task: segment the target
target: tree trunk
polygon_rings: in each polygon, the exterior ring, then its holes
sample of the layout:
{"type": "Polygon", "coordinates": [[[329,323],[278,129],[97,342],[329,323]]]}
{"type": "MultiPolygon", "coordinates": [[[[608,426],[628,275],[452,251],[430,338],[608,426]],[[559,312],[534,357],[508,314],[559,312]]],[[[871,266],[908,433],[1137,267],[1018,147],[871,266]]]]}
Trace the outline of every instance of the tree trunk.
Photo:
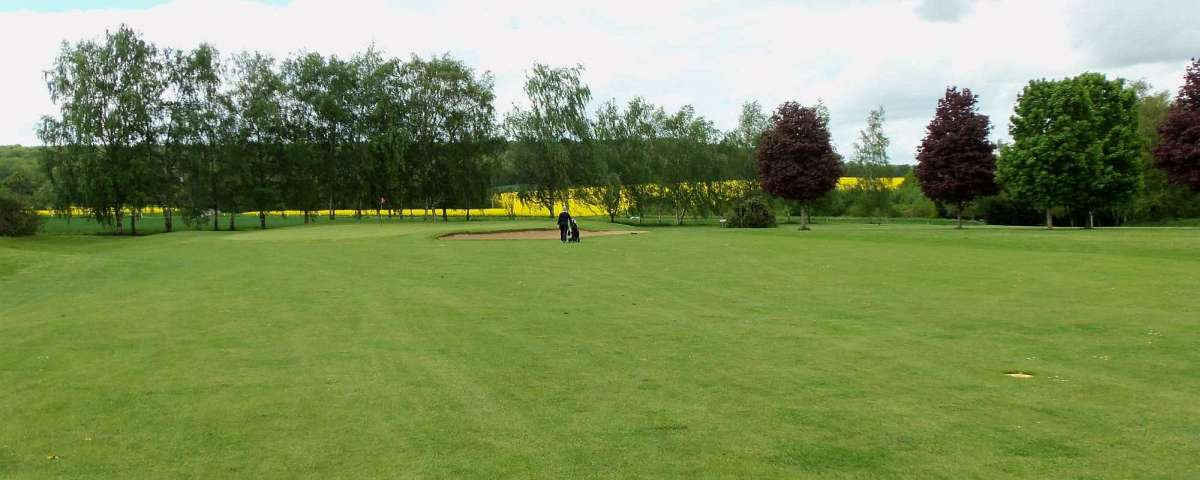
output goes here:
{"type": "Polygon", "coordinates": [[[1050,207],[1045,210],[1046,224],[1046,229],[1052,229],[1054,228],[1052,215],[1050,207]]]}
{"type": "Polygon", "coordinates": [[[116,235],[123,235],[124,231],[123,220],[123,211],[121,207],[115,208],[115,229],[116,235]]]}
{"type": "Polygon", "coordinates": [[[130,236],[136,236],[137,232],[136,233],[137,211],[131,211],[130,218],[130,236]]]}
{"type": "Polygon", "coordinates": [[[213,208],[213,231],[219,231],[219,207],[218,192],[216,174],[215,160],[211,159],[206,153],[206,149],[201,149],[202,161],[207,161],[210,169],[210,185],[212,197],[214,203],[213,208]]]}
{"type": "Polygon", "coordinates": [[[956,229],[963,229],[963,223],[962,216],[964,208],[964,203],[959,201],[958,206],[956,214],[957,223],[956,229]]]}
{"type": "Polygon", "coordinates": [[[304,211],[303,209],[303,213],[304,225],[308,225],[310,221],[310,217],[309,212],[306,208],[304,211]]]}
{"type": "Polygon", "coordinates": [[[329,218],[331,221],[336,220],[336,211],[334,208],[334,197],[331,191],[329,198],[329,218]]]}
{"type": "Polygon", "coordinates": [[[611,212],[609,212],[610,219],[610,223],[615,223],[615,213],[611,212]]]}
{"type": "Polygon", "coordinates": [[[1088,212],[1088,221],[1087,226],[1086,228],[1090,230],[1095,228],[1094,214],[1093,210],[1089,209],[1088,212]]]}
{"type": "Polygon", "coordinates": [[[259,211],[260,229],[264,230],[267,228],[265,211],[259,211]]]}
{"type": "Polygon", "coordinates": [[[173,231],[173,218],[172,209],[169,207],[163,207],[164,223],[165,231],[169,233],[173,231]]]}
{"type": "Polygon", "coordinates": [[[442,218],[443,222],[447,222],[448,220],[447,208],[444,205],[441,210],[442,210],[442,218]]]}
{"type": "Polygon", "coordinates": [[[801,205],[801,226],[798,230],[805,231],[811,230],[808,225],[809,220],[808,207],[807,205],[801,205]]]}
{"type": "Polygon", "coordinates": [[[236,217],[236,214],[232,209],[229,214],[229,230],[231,231],[235,231],[236,229],[235,221],[236,217]]]}

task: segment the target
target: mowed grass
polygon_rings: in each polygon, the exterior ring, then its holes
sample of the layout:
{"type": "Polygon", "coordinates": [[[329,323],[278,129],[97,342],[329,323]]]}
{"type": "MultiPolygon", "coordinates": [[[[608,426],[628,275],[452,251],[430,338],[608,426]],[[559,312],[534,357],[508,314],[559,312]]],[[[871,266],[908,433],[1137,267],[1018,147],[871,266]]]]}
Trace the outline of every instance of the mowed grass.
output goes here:
{"type": "Polygon", "coordinates": [[[300,226],[257,232],[185,232],[134,238],[63,235],[0,240],[0,478],[1196,478],[1200,469],[1200,229],[1060,230],[851,225],[823,226],[807,234],[787,229],[657,228],[645,235],[606,237],[566,246],[554,241],[446,241],[433,239],[441,231],[549,226],[549,221],[493,222],[475,225],[403,223],[300,226]],[[1003,374],[1016,369],[1035,375],[1022,381],[1003,374]]]}

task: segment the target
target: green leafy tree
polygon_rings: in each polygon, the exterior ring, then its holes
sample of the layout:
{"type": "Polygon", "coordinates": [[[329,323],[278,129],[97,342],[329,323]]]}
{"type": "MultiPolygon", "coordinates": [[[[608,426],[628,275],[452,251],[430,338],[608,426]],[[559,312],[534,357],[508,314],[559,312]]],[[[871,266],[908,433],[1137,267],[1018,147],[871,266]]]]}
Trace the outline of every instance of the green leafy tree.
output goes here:
{"type": "Polygon", "coordinates": [[[285,202],[295,208],[303,211],[305,224],[310,223],[315,211],[320,209],[323,197],[332,208],[335,178],[338,132],[331,128],[328,120],[331,110],[336,111],[337,104],[331,101],[327,92],[328,74],[327,62],[323,56],[313,53],[293,55],[284,61],[280,70],[285,90],[283,111],[287,120],[285,130],[288,169],[284,180],[285,202]]]}
{"type": "Polygon", "coordinates": [[[428,211],[440,206],[445,220],[447,205],[459,203],[469,207],[473,198],[480,197],[479,192],[491,186],[487,178],[490,168],[489,155],[498,145],[495,140],[494,81],[489,71],[479,74],[459,60],[446,55],[425,60],[415,57],[405,65],[408,91],[406,99],[412,134],[412,143],[407,150],[409,155],[408,170],[428,211]]]}
{"type": "Polygon", "coordinates": [[[755,178],[756,168],[754,157],[763,133],[771,127],[770,117],[763,110],[758,101],[751,101],[743,104],[736,128],[725,135],[724,142],[727,150],[726,157],[729,163],[728,174],[733,178],[750,180],[755,178]]]}
{"type": "Polygon", "coordinates": [[[697,114],[692,106],[686,105],[674,114],[659,116],[660,133],[657,144],[663,170],[660,179],[663,200],[671,209],[677,224],[681,224],[688,213],[701,213],[704,184],[706,180],[720,178],[714,147],[719,134],[712,122],[697,114]]]}
{"type": "Polygon", "coordinates": [[[189,199],[188,219],[211,215],[214,230],[219,230],[219,214],[225,206],[232,204],[238,190],[236,168],[227,146],[233,138],[231,129],[234,120],[229,97],[222,87],[226,70],[216,49],[208,45],[202,45],[193,50],[168,52],[167,79],[171,92],[166,102],[168,117],[166,141],[166,154],[158,164],[156,172],[163,180],[159,193],[169,231],[171,227],[171,212],[176,202],[178,190],[183,189],[189,199]],[[184,177],[187,185],[175,185],[170,180],[184,177]]]}
{"type": "Polygon", "coordinates": [[[1194,191],[1183,185],[1171,182],[1165,172],[1155,165],[1156,159],[1154,152],[1161,142],[1159,130],[1172,106],[1171,94],[1167,91],[1154,91],[1150,84],[1140,80],[1132,85],[1137,92],[1139,101],[1138,110],[1139,123],[1138,132],[1145,147],[1142,157],[1143,188],[1138,191],[1129,207],[1121,212],[1123,220],[1147,220],[1154,221],[1175,218],[1189,218],[1200,216],[1200,192],[1194,191]]]}
{"type": "Polygon", "coordinates": [[[154,158],[160,139],[160,123],[164,85],[161,74],[162,64],[158,49],[127,26],[122,25],[118,30],[107,32],[101,44],[90,40],[72,44],[64,43],[46,78],[51,99],[59,108],[58,116],[43,122],[38,134],[44,143],[59,148],[46,171],[55,177],[54,186],[64,188],[71,204],[85,208],[99,221],[116,227],[118,234],[123,233],[123,215],[130,210],[130,234],[136,234],[137,213],[154,201],[159,176],[154,174],[154,158]]]}
{"type": "Polygon", "coordinates": [[[0,236],[6,236],[10,237],[35,235],[41,223],[41,218],[26,204],[16,199],[0,195],[0,236]]]}
{"type": "Polygon", "coordinates": [[[524,89],[529,101],[528,107],[516,106],[505,119],[505,127],[512,143],[514,167],[519,177],[524,180],[525,186],[519,193],[523,200],[544,206],[553,218],[555,204],[561,202],[567,209],[569,188],[578,185],[586,185],[594,174],[594,158],[591,151],[591,123],[586,112],[592,94],[582,79],[583,67],[553,67],[537,64],[528,72],[524,89]]]}
{"type": "Polygon", "coordinates": [[[625,187],[622,181],[621,172],[627,168],[623,164],[627,159],[626,154],[634,141],[632,137],[635,132],[626,124],[621,109],[614,100],[607,101],[598,109],[593,129],[595,138],[593,152],[596,157],[596,163],[601,181],[585,190],[588,200],[603,207],[610,218],[610,222],[615,221],[615,217],[620,214],[625,194],[625,187]]]}
{"type": "Polygon", "coordinates": [[[275,69],[275,59],[259,52],[243,52],[233,58],[232,90],[229,100],[235,120],[230,151],[237,156],[232,165],[239,179],[238,184],[243,191],[241,196],[254,209],[258,211],[260,229],[267,229],[267,211],[281,206],[281,186],[288,167],[284,153],[285,125],[282,97],[286,89],[279,74],[275,69]]]}
{"type": "Polygon", "coordinates": [[[890,168],[887,150],[890,145],[890,140],[884,132],[885,112],[882,106],[869,112],[866,129],[859,131],[859,140],[853,144],[852,166],[858,173],[856,182],[852,189],[855,199],[855,205],[852,211],[858,215],[871,217],[878,216],[891,216],[891,189],[887,181],[890,176],[890,168]]]}
{"type": "MultiPolygon", "coordinates": [[[[328,210],[329,220],[335,220],[338,203],[344,197],[351,162],[347,159],[352,155],[354,92],[358,78],[353,65],[335,56],[325,57],[318,53],[309,52],[295,56],[284,63],[284,76],[292,103],[291,116],[296,132],[302,140],[309,144],[301,161],[303,176],[299,184],[315,184],[328,210]]],[[[310,204],[306,209],[315,208],[310,199],[299,199],[305,204],[310,204]]]]}
{"type": "Polygon", "coordinates": [[[390,213],[393,207],[403,205],[410,182],[405,181],[407,151],[413,140],[413,135],[409,124],[411,111],[404,95],[408,90],[404,72],[404,64],[400,59],[392,58],[384,61],[370,71],[364,83],[360,105],[369,105],[358,127],[362,130],[370,157],[367,181],[369,198],[376,207],[376,216],[382,216],[381,210],[387,208],[390,213]]]}
{"type": "Polygon", "coordinates": [[[1053,228],[1051,209],[1058,206],[1080,209],[1088,213],[1088,228],[1093,227],[1095,208],[1118,206],[1128,201],[1141,184],[1140,159],[1142,144],[1137,132],[1137,94],[1122,80],[1109,80],[1101,74],[1086,73],[1076,77],[1058,81],[1036,80],[1030,83],[1019,97],[1010,130],[1014,143],[1005,150],[998,163],[998,178],[1012,196],[1031,203],[1045,210],[1047,228],[1053,228]]]}

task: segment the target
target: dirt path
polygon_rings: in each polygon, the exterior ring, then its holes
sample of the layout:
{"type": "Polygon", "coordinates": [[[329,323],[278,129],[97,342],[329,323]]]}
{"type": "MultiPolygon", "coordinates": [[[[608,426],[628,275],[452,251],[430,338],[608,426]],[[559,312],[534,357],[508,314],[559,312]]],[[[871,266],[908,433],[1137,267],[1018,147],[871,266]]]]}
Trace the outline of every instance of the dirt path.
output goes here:
{"type": "MultiPolygon", "coordinates": [[[[444,236],[439,238],[445,240],[556,240],[560,238],[558,229],[533,229],[529,230],[497,232],[458,233],[444,236]]],[[[620,235],[634,235],[647,233],[646,231],[628,230],[613,230],[601,231],[581,230],[580,234],[581,238],[589,238],[620,235]]]]}

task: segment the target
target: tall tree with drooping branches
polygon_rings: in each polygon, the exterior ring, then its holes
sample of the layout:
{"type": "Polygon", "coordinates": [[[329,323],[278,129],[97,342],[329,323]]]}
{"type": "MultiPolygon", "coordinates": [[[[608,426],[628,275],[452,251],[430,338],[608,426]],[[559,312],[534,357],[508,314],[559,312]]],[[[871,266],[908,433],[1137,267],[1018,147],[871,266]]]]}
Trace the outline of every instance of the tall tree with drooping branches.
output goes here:
{"type": "Polygon", "coordinates": [[[59,116],[45,118],[38,135],[49,147],[70,150],[69,154],[58,155],[56,165],[47,169],[55,186],[71,185],[72,203],[89,211],[96,220],[116,227],[117,234],[123,232],[123,215],[127,209],[130,213],[130,234],[136,234],[137,213],[154,202],[160,176],[154,175],[154,158],[161,139],[162,95],[164,88],[161,57],[159,49],[125,24],[114,31],[108,31],[100,42],[90,40],[72,44],[64,42],[52,67],[45,75],[51,101],[59,107],[59,116]]]}
{"type": "Polygon", "coordinates": [[[1159,128],[1161,140],[1154,152],[1156,166],[1165,172],[1172,183],[1187,186],[1200,193],[1200,59],[1194,59],[1185,74],[1185,82],[1165,119],[1159,128]]]}
{"type": "Polygon", "coordinates": [[[524,89],[529,101],[528,107],[515,107],[506,117],[505,126],[512,143],[514,167],[519,174],[526,179],[526,186],[518,192],[522,200],[544,206],[552,218],[556,202],[560,201],[567,208],[571,187],[586,185],[595,171],[591,148],[592,138],[591,123],[587,109],[591,96],[591,91],[582,79],[583,67],[553,67],[537,63],[528,73],[524,89]]]}
{"type": "Polygon", "coordinates": [[[827,115],[816,107],[804,107],[795,102],[785,102],[771,116],[771,126],[762,135],[756,153],[759,179],[764,191],[783,198],[799,202],[801,206],[801,230],[808,230],[808,204],[834,189],[843,171],[843,166],[831,143],[827,115]]]}
{"type": "Polygon", "coordinates": [[[987,138],[991,128],[989,118],[977,111],[978,97],[968,89],[959,90],[955,87],[950,87],[939,101],[934,118],[928,126],[926,136],[918,147],[915,174],[925,195],[935,201],[956,205],[957,229],[963,228],[962,215],[965,205],[978,197],[996,194],[999,189],[995,182],[996,159],[995,154],[996,145],[987,138]]]}

